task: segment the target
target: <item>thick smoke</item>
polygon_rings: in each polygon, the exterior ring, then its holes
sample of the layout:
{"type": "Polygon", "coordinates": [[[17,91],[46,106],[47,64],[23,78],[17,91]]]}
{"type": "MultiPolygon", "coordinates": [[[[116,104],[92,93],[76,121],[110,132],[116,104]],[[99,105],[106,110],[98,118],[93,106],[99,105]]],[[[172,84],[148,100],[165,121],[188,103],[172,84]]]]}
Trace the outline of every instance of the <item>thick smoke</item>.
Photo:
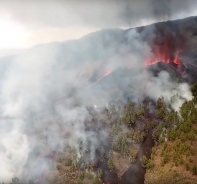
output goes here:
{"type": "MultiPolygon", "coordinates": [[[[0,80],[0,158],[1,167],[0,181],[8,181],[14,176],[20,176],[24,174],[30,177],[35,177],[49,167],[47,160],[51,153],[63,150],[69,144],[76,148],[78,156],[80,158],[79,142],[84,142],[84,148],[90,148],[92,160],[94,156],[94,151],[99,144],[94,132],[85,130],[84,120],[89,119],[89,113],[86,107],[91,106],[105,107],[112,101],[125,101],[128,97],[137,102],[145,97],[149,97],[155,100],[162,95],[167,102],[171,103],[171,96],[177,94],[183,98],[177,98],[172,105],[176,111],[185,99],[189,101],[192,97],[187,84],[173,82],[167,73],[163,71],[156,77],[145,69],[145,61],[152,54],[150,45],[141,38],[147,36],[154,39],[153,29],[140,33],[134,30],[125,31],[120,29],[112,29],[93,33],[78,40],[69,41],[64,43],[55,43],[33,47],[20,55],[1,59],[0,64],[1,75],[0,80]]],[[[14,18],[30,26],[41,26],[62,27],[79,25],[99,28],[108,27],[118,27],[136,24],[136,20],[142,22],[171,19],[186,15],[182,8],[192,11],[197,1],[188,2],[182,1],[157,1],[153,0],[141,1],[90,1],[85,1],[75,2],[65,1],[29,2],[22,1],[1,3],[0,12],[9,11],[14,18]]],[[[101,136],[104,140],[108,133],[104,129],[101,136]]]]}
{"type": "Polygon", "coordinates": [[[186,83],[181,83],[173,82],[170,77],[170,76],[167,72],[163,71],[161,71],[158,77],[152,77],[150,81],[147,82],[147,83],[149,90],[147,90],[147,93],[149,97],[156,100],[160,97],[164,97],[164,100],[171,105],[174,109],[174,110],[179,111],[179,107],[186,101],[184,100],[190,100],[192,99],[192,95],[188,84],[186,83]],[[175,98],[175,100],[172,100],[172,98],[175,98]]]}
{"type": "Polygon", "coordinates": [[[20,0],[16,2],[10,1],[1,2],[0,15],[7,14],[13,18],[31,27],[38,26],[61,27],[80,26],[102,28],[129,26],[133,26],[145,24],[152,22],[188,17],[196,14],[196,10],[195,8],[197,4],[196,0],[158,0],[160,1],[154,0],[111,0],[107,1],[101,0],[102,1],[92,0],[70,1],[71,0],[57,1],[25,1],[20,0]]]}
{"type": "MultiPolygon", "coordinates": [[[[0,155],[1,165],[0,180],[8,180],[14,176],[20,176],[25,173],[30,177],[35,177],[48,167],[47,162],[47,157],[51,152],[65,150],[65,143],[69,144],[75,147],[80,158],[79,143],[81,140],[84,144],[84,149],[90,141],[91,158],[94,159],[94,151],[99,144],[98,139],[94,136],[95,132],[87,132],[85,129],[84,121],[89,115],[86,107],[95,105],[102,107],[108,104],[115,99],[119,101],[123,101],[130,97],[135,101],[148,96],[156,100],[159,96],[164,96],[167,102],[170,102],[170,98],[173,94],[177,94],[188,100],[192,98],[187,84],[180,84],[172,82],[167,73],[161,72],[158,77],[154,77],[145,70],[145,60],[151,53],[151,49],[147,43],[143,41],[141,35],[134,30],[127,31],[116,29],[118,30],[106,30],[91,34],[79,40],[65,42],[60,44],[56,43],[34,47],[20,55],[2,59],[0,68],[4,71],[1,76],[0,111],[1,122],[0,127],[1,136],[0,147],[0,155]]],[[[178,99],[172,106],[177,110],[181,103],[178,99]]],[[[103,140],[107,135],[106,130],[103,130],[103,140]]]]}

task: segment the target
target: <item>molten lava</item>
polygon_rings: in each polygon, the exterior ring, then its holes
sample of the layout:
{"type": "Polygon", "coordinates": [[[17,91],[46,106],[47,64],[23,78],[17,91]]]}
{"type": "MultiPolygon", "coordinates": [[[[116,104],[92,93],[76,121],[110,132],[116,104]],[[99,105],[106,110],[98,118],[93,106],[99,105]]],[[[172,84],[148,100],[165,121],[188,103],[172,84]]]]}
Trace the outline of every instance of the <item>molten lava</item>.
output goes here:
{"type": "Polygon", "coordinates": [[[109,68],[108,71],[107,69],[102,77],[103,78],[111,74],[112,72],[111,68],[110,70],[109,68]]]}
{"type": "Polygon", "coordinates": [[[91,85],[95,85],[104,78],[112,73],[112,71],[113,70],[109,69],[107,70],[106,70],[104,74],[95,82],[91,85]]]}
{"type": "Polygon", "coordinates": [[[179,57],[179,52],[177,52],[175,57],[173,61],[176,65],[181,65],[181,63],[179,57]]]}
{"type": "Polygon", "coordinates": [[[158,63],[159,62],[163,62],[169,64],[175,69],[180,73],[178,74],[184,75],[186,74],[187,68],[181,61],[180,58],[180,51],[176,51],[175,55],[176,56],[172,57],[171,58],[169,53],[161,52],[161,50],[157,50],[153,52],[155,53],[153,54],[152,54],[151,58],[146,60],[145,62],[145,66],[147,66],[158,63]]]}
{"type": "Polygon", "coordinates": [[[152,54],[151,57],[146,60],[145,63],[146,66],[158,63],[159,62],[163,62],[169,64],[171,62],[172,62],[177,65],[180,65],[181,63],[179,57],[179,53],[181,52],[177,51],[176,52],[173,60],[172,58],[173,56],[171,54],[169,49],[165,47],[164,48],[162,47],[158,47],[154,49],[152,54]]]}
{"type": "Polygon", "coordinates": [[[152,53],[150,57],[146,59],[145,63],[146,67],[147,65],[151,65],[159,62],[163,62],[169,64],[169,63],[173,63],[177,65],[177,66],[182,64],[179,58],[180,54],[180,50],[184,49],[183,48],[183,44],[180,44],[177,40],[173,34],[169,34],[162,37],[162,35],[159,36],[155,38],[155,39],[151,45],[152,50],[151,51],[152,53]]]}
{"type": "MultiPolygon", "coordinates": [[[[186,66],[181,62],[180,58],[180,54],[183,49],[184,49],[184,45],[181,41],[181,40],[176,38],[176,34],[170,33],[166,32],[168,33],[162,33],[157,35],[154,39],[147,43],[150,45],[151,49],[151,54],[145,61],[145,66],[147,66],[155,64],[159,62],[163,62],[167,64],[169,64],[182,75],[185,74],[185,73],[187,70],[186,66]]],[[[100,81],[104,78],[112,73],[112,71],[113,70],[109,69],[104,72],[104,73],[93,85],[97,84],[100,81]]],[[[130,69],[133,68],[132,63],[131,64],[128,68],[130,69]]]]}

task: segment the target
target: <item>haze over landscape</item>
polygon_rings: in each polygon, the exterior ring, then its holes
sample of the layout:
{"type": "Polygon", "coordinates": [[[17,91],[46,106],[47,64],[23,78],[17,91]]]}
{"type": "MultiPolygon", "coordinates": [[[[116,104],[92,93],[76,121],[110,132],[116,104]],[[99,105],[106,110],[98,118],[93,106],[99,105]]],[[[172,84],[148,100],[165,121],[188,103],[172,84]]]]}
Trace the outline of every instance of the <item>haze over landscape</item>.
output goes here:
{"type": "Polygon", "coordinates": [[[22,1],[0,1],[0,170],[0,183],[19,184],[89,184],[103,183],[108,184],[133,184],[197,183],[197,143],[196,139],[197,129],[197,24],[197,1],[193,0],[184,1],[180,0],[123,0],[95,1],[83,0],[79,2],[66,0],[62,1],[22,1]]]}
{"type": "Polygon", "coordinates": [[[184,1],[174,0],[160,1],[150,0],[146,1],[124,0],[123,1],[111,0],[107,2],[103,1],[95,1],[83,0],[79,2],[77,1],[55,1],[51,0],[47,1],[19,1],[15,2],[11,1],[5,1],[1,2],[0,12],[0,19],[1,41],[2,39],[0,46],[1,50],[6,49],[15,49],[29,47],[34,45],[48,42],[69,40],[73,39],[77,39],[91,32],[102,29],[115,28],[128,28],[146,25],[160,21],[173,20],[193,16],[197,13],[195,8],[196,4],[195,0],[184,1]]]}

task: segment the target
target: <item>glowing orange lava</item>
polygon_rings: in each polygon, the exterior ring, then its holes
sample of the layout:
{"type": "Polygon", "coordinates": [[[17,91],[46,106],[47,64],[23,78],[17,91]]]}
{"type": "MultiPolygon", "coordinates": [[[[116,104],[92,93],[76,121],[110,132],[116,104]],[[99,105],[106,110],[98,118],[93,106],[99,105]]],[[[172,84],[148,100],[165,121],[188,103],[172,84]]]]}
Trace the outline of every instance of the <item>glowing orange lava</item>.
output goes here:
{"type": "Polygon", "coordinates": [[[102,77],[105,77],[111,74],[112,72],[111,68],[110,70],[109,68],[108,71],[107,69],[102,77]]]}
{"type": "Polygon", "coordinates": [[[104,74],[95,82],[91,85],[93,86],[95,85],[104,78],[112,73],[112,71],[113,70],[110,69],[106,70],[104,74]]]}
{"type": "Polygon", "coordinates": [[[168,63],[172,62],[177,65],[180,65],[181,63],[179,58],[180,52],[180,51],[182,47],[181,45],[179,46],[175,44],[175,39],[173,35],[167,35],[162,42],[158,41],[151,46],[152,49],[151,52],[152,53],[150,57],[146,59],[145,63],[146,67],[147,65],[151,65],[159,62],[163,62],[168,63]]]}
{"type": "Polygon", "coordinates": [[[177,52],[175,57],[173,61],[176,65],[180,65],[181,63],[179,57],[179,52],[177,52]]]}
{"type": "Polygon", "coordinates": [[[179,65],[181,64],[179,57],[179,52],[177,51],[175,56],[173,60],[171,58],[169,54],[167,53],[161,53],[159,52],[154,55],[153,53],[153,56],[145,61],[145,64],[146,66],[158,63],[159,62],[170,63],[172,61],[174,64],[179,65]]]}

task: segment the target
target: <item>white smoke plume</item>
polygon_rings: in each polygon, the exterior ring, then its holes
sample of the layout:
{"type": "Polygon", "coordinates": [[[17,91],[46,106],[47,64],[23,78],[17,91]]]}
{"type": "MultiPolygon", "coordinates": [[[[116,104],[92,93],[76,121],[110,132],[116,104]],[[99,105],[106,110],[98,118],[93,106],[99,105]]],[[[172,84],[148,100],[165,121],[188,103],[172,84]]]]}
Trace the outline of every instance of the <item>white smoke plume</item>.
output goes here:
{"type": "Polygon", "coordinates": [[[177,83],[172,81],[168,73],[164,71],[161,71],[158,77],[153,77],[150,79],[152,80],[147,82],[148,89],[147,91],[147,95],[153,99],[156,100],[160,97],[164,97],[164,100],[172,106],[177,112],[179,111],[179,107],[187,100],[188,101],[192,99],[192,93],[191,93],[189,85],[186,83],[177,83]],[[175,101],[171,101],[171,97],[178,95],[175,101]]]}
{"type": "MultiPolygon", "coordinates": [[[[65,142],[69,143],[77,149],[79,140],[85,143],[89,140],[92,141],[92,157],[94,157],[94,150],[98,144],[98,140],[94,136],[94,132],[86,132],[83,122],[88,116],[88,112],[85,106],[97,104],[101,106],[115,99],[121,100],[126,99],[125,93],[130,94],[134,100],[148,96],[156,100],[158,97],[163,96],[168,102],[173,94],[177,94],[188,100],[192,98],[188,85],[171,82],[168,74],[162,71],[158,77],[152,77],[147,80],[147,74],[144,68],[144,62],[146,58],[150,53],[150,48],[141,38],[135,30],[131,30],[125,35],[123,30],[107,30],[96,33],[77,41],[71,41],[61,44],[42,45],[31,49],[18,56],[5,58],[0,64],[5,70],[1,77],[0,110],[1,123],[0,126],[1,133],[0,150],[0,156],[2,172],[0,172],[0,180],[8,180],[14,176],[20,176],[28,159],[31,161],[30,153],[37,147],[41,150],[40,154],[44,157],[52,150],[63,150],[65,142]],[[108,69],[113,72],[105,79],[99,81],[98,79],[103,76],[108,69]],[[124,76],[119,69],[127,67],[128,75],[124,76]],[[71,133],[69,141],[65,138],[67,133],[71,133]],[[46,138],[46,143],[39,140],[45,140],[43,137],[46,138]]],[[[36,172],[40,172],[45,165],[45,161],[38,157],[37,160],[33,160],[30,169],[31,175],[36,176],[36,172]],[[35,165],[37,168],[35,172],[35,165]]],[[[173,106],[177,111],[182,102],[178,101],[173,106]]],[[[104,136],[107,133],[103,131],[104,136]]]]}

